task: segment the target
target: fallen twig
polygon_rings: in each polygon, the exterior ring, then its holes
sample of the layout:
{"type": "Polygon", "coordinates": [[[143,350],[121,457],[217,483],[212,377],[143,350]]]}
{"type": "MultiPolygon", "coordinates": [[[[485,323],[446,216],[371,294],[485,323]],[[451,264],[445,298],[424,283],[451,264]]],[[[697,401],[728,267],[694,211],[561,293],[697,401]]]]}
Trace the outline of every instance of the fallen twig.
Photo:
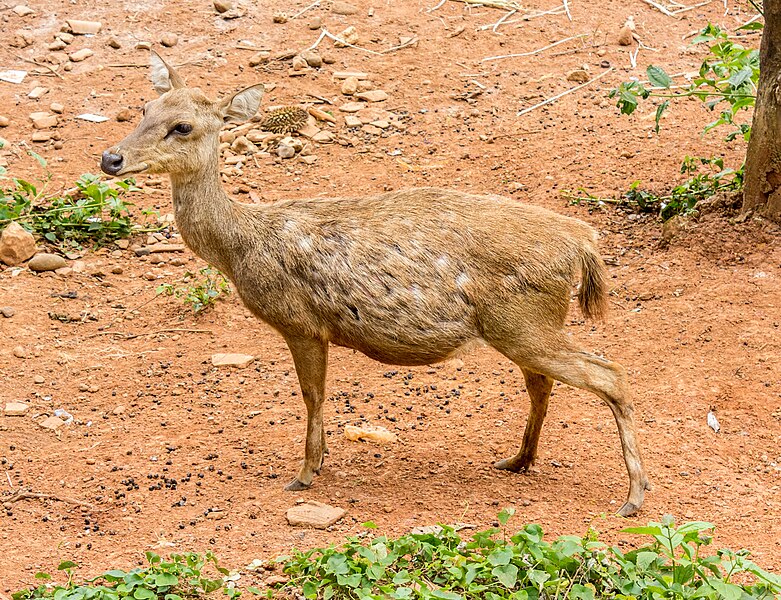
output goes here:
{"type": "Polygon", "coordinates": [[[569,21],[573,21],[569,8],[568,0],[563,0],[563,4],[564,10],[567,16],[569,21]]]}
{"type": "Polygon", "coordinates": [[[402,44],[392,47],[382,51],[382,54],[386,54],[416,44],[420,39],[416,36],[408,40],[402,44]]]}
{"type": "Polygon", "coordinates": [[[655,8],[664,14],[671,17],[675,16],[673,13],[663,6],[657,3],[652,0],[642,0],[651,6],[655,8]]]}
{"type": "Polygon", "coordinates": [[[484,58],[480,62],[487,62],[500,59],[529,56],[537,54],[546,50],[567,42],[573,40],[586,37],[590,34],[580,34],[578,35],[563,39],[536,50],[523,53],[512,54],[495,56],[484,58]]]}
{"type": "Polygon", "coordinates": [[[68,497],[51,494],[32,492],[21,490],[4,501],[11,503],[27,499],[50,499],[85,507],[90,510],[94,510],[94,506],[90,503],[68,497]]]}
{"type": "Polygon", "coordinates": [[[125,340],[131,340],[139,337],[156,335],[162,333],[172,332],[195,333],[204,333],[213,334],[212,330],[174,328],[168,328],[149,332],[133,334],[127,332],[115,331],[105,331],[99,332],[89,335],[86,339],[103,335],[123,336],[125,340]]]}
{"type": "Polygon", "coordinates": [[[13,55],[19,59],[24,61],[38,66],[47,69],[52,73],[59,78],[64,80],[64,78],[55,68],[50,65],[37,61],[33,59],[29,59],[20,55],[13,55]]]}
{"type": "Polygon", "coordinates": [[[430,8],[425,12],[430,13],[437,10],[446,3],[447,0],[441,0],[438,4],[433,7],[430,8]]]}
{"type": "Polygon", "coordinates": [[[497,28],[501,25],[510,17],[518,11],[514,10],[510,10],[491,27],[492,31],[492,32],[497,33],[497,28]]]}
{"type": "Polygon", "coordinates": [[[590,80],[589,81],[574,87],[535,105],[522,110],[517,113],[516,116],[521,116],[541,107],[552,103],[564,96],[574,92],[593,83],[615,69],[611,66],[610,68],[590,80]]]}
{"type": "Polygon", "coordinates": [[[320,5],[320,0],[316,0],[315,2],[300,11],[291,17],[291,20],[295,19],[299,17],[311,9],[312,9],[320,5]]]}
{"type": "Polygon", "coordinates": [[[312,50],[316,48],[325,37],[327,37],[345,46],[357,49],[375,55],[382,55],[383,53],[374,51],[369,49],[358,46],[351,44],[340,38],[330,33],[327,29],[323,28],[320,35],[313,45],[306,49],[308,50],[312,50]]]}
{"type": "Polygon", "coordinates": [[[455,0],[470,5],[476,5],[499,9],[521,11],[525,10],[521,5],[511,0],[455,0]]]}

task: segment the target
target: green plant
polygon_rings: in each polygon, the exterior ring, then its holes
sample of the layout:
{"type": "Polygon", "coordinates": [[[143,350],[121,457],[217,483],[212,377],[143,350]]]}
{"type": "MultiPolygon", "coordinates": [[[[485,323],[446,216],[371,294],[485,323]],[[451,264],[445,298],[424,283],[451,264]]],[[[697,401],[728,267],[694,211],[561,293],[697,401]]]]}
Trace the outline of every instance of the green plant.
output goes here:
{"type": "Polygon", "coordinates": [[[27,152],[37,160],[45,172],[44,178],[36,184],[20,178],[6,176],[6,170],[0,167],[0,179],[9,179],[10,186],[0,185],[0,228],[15,220],[32,232],[42,236],[49,242],[64,249],[70,247],[79,247],[84,244],[102,245],[119,238],[129,237],[135,228],[131,210],[132,204],[125,200],[125,194],[139,190],[131,178],[116,182],[112,185],[102,181],[99,175],[84,174],[75,183],[75,190],[64,195],[56,194],[47,194],[46,190],[51,180],[51,176],[44,159],[33,151],[27,152]]]}
{"type": "Polygon", "coordinates": [[[156,290],[157,295],[174,296],[181,299],[185,304],[189,305],[196,314],[214,305],[219,298],[230,293],[230,287],[228,281],[220,271],[211,267],[204,267],[197,274],[189,271],[184,274],[181,285],[176,286],[170,283],[161,284],[156,290]]]}
{"type": "Polygon", "coordinates": [[[228,571],[220,566],[213,554],[207,552],[204,556],[194,553],[172,554],[167,561],[151,551],[145,554],[148,566],[127,571],[111,570],[77,585],[74,581],[74,571],[79,565],[70,561],[63,561],[57,569],[66,573],[67,579],[64,584],[54,584],[52,576],[46,573],[37,573],[35,578],[42,582],[38,587],[25,589],[12,594],[13,600],[181,600],[201,597],[221,589],[231,598],[235,598],[240,594],[226,582],[228,571]],[[217,572],[218,577],[209,577],[203,572],[208,564],[217,572]]]}
{"type": "Polygon", "coordinates": [[[607,199],[594,196],[582,190],[576,195],[565,193],[573,204],[588,203],[597,204],[606,203],[629,206],[643,212],[656,212],[664,221],[678,214],[689,214],[695,211],[697,203],[719,192],[735,192],[742,189],[744,172],[743,165],[737,170],[724,167],[723,158],[686,157],[681,166],[680,173],[686,175],[687,179],[674,187],[669,193],[660,195],[642,188],[640,180],[633,182],[628,190],[616,199],[607,199]]]}
{"type": "MultiPolygon", "coordinates": [[[[529,525],[508,538],[502,529],[493,528],[475,533],[471,540],[462,539],[455,528],[443,525],[433,533],[409,534],[396,538],[352,536],[340,547],[319,548],[279,558],[291,579],[288,584],[310,599],[402,600],[408,599],[479,600],[530,600],[560,598],[583,600],[606,598],[629,600],[672,598],[742,599],[753,598],[771,598],[781,592],[781,578],[763,570],[748,559],[748,553],[723,550],[714,555],[703,556],[701,550],[712,541],[704,532],[714,529],[709,523],[688,523],[676,528],[670,517],[660,523],[650,523],[647,527],[627,529],[623,532],[652,536],[652,543],[626,553],[598,541],[593,529],[585,539],[574,536],[563,536],[551,543],[544,541],[542,529],[537,525],[529,525]]],[[[512,514],[508,510],[499,515],[503,527],[512,514]]]]}
{"type": "MultiPolygon", "coordinates": [[[[754,107],[759,76],[759,52],[730,41],[726,32],[717,26],[709,23],[694,39],[693,43],[711,43],[709,56],[702,62],[698,74],[688,86],[680,87],[673,86],[673,79],[660,66],[649,65],[646,72],[651,87],[647,88],[644,83],[637,81],[624,82],[609,92],[609,97],[617,99],[617,105],[623,114],[633,114],[641,99],[652,97],[665,98],[656,109],[656,130],[658,134],[661,117],[668,108],[671,100],[693,96],[703,101],[710,110],[723,107],[718,118],[705,127],[706,132],[720,125],[731,125],[736,128],[725,138],[730,141],[741,135],[747,141],[750,135],[750,125],[746,122],[736,123],[735,118],[738,113],[754,107]]],[[[763,24],[754,21],[742,29],[761,29],[763,24]]]]}

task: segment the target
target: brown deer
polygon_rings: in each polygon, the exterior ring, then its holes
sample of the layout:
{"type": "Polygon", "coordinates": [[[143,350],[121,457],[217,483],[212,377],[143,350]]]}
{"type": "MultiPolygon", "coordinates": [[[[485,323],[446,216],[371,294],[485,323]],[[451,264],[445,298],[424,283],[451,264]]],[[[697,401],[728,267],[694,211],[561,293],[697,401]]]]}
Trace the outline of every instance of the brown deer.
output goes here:
{"type": "Polygon", "coordinates": [[[605,268],[597,250],[595,231],[584,222],[498,196],[482,196],[435,188],[408,189],[370,197],[292,200],[256,205],[234,202],[222,189],[218,163],[220,130],[225,122],[248,120],[256,114],[265,88],[256,84],[220,101],[211,101],[199,89],[187,88],[179,74],[154,52],[151,59],[151,80],[160,97],[146,104],[142,121],[128,137],[102,155],[102,170],[114,177],[139,173],[170,174],[176,223],[186,244],[199,256],[228,275],[249,311],[282,334],[292,354],[307,412],[305,458],[296,478],[285,489],[307,489],[324,461],[323,406],[329,343],[351,348],[385,364],[424,365],[444,360],[472,341],[484,341],[521,367],[532,404],[519,454],[496,463],[496,468],[524,472],[533,465],[554,379],[593,392],[608,404],[616,420],[630,481],[628,497],[618,514],[631,515],[641,507],[648,484],[636,438],[626,373],[620,365],[579,349],[564,331],[572,287],[580,274],[579,306],[586,317],[601,317],[606,309],[605,268]]]}

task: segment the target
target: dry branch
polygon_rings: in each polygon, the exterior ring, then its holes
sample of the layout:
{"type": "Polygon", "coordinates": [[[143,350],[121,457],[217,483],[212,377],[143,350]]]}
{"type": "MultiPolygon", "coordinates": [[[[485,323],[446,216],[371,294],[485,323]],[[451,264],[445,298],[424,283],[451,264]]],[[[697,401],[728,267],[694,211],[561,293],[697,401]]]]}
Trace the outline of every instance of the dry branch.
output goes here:
{"type": "Polygon", "coordinates": [[[573,40],[586,37],[590,34],[579,34],[579,35],[568,37],[538,49],[523,53],[512,54],[495,56],[484,58],[480,62],[487,62],[500,59],[529,56],[537,54],[546,50],[567,42],[573,40]]]}
{"type": "Polygon", "coordinates": [[[22,490],[17,492],[3,502],[12,503],[27,499],[48,499],[55,500],[84,507],[94,511],[94,506],[90,503],[68,497],[51,494],[32,492],[22,490]]]}
{"type": "Polygon", "coordinates": [[[516,116],[521,116],[541,107],[552,103],[564,96],[574,92],[593,83],[615,69],[612,67],[588,81],[563,92],[535,105],[522,110],[517,113],[516,116]]]}

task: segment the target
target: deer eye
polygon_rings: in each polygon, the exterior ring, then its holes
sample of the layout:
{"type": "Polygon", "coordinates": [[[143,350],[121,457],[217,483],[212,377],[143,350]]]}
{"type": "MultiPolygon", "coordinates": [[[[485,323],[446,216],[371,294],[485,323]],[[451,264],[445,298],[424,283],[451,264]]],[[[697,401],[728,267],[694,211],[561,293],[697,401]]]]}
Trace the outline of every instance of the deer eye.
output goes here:
{"type": "Polygon", "coordinates": [[[172,130],[172,132],[182,135],[186,135],[190,133],[193,128],[191,124],[187,123],[178,123],[172,130]]]}

